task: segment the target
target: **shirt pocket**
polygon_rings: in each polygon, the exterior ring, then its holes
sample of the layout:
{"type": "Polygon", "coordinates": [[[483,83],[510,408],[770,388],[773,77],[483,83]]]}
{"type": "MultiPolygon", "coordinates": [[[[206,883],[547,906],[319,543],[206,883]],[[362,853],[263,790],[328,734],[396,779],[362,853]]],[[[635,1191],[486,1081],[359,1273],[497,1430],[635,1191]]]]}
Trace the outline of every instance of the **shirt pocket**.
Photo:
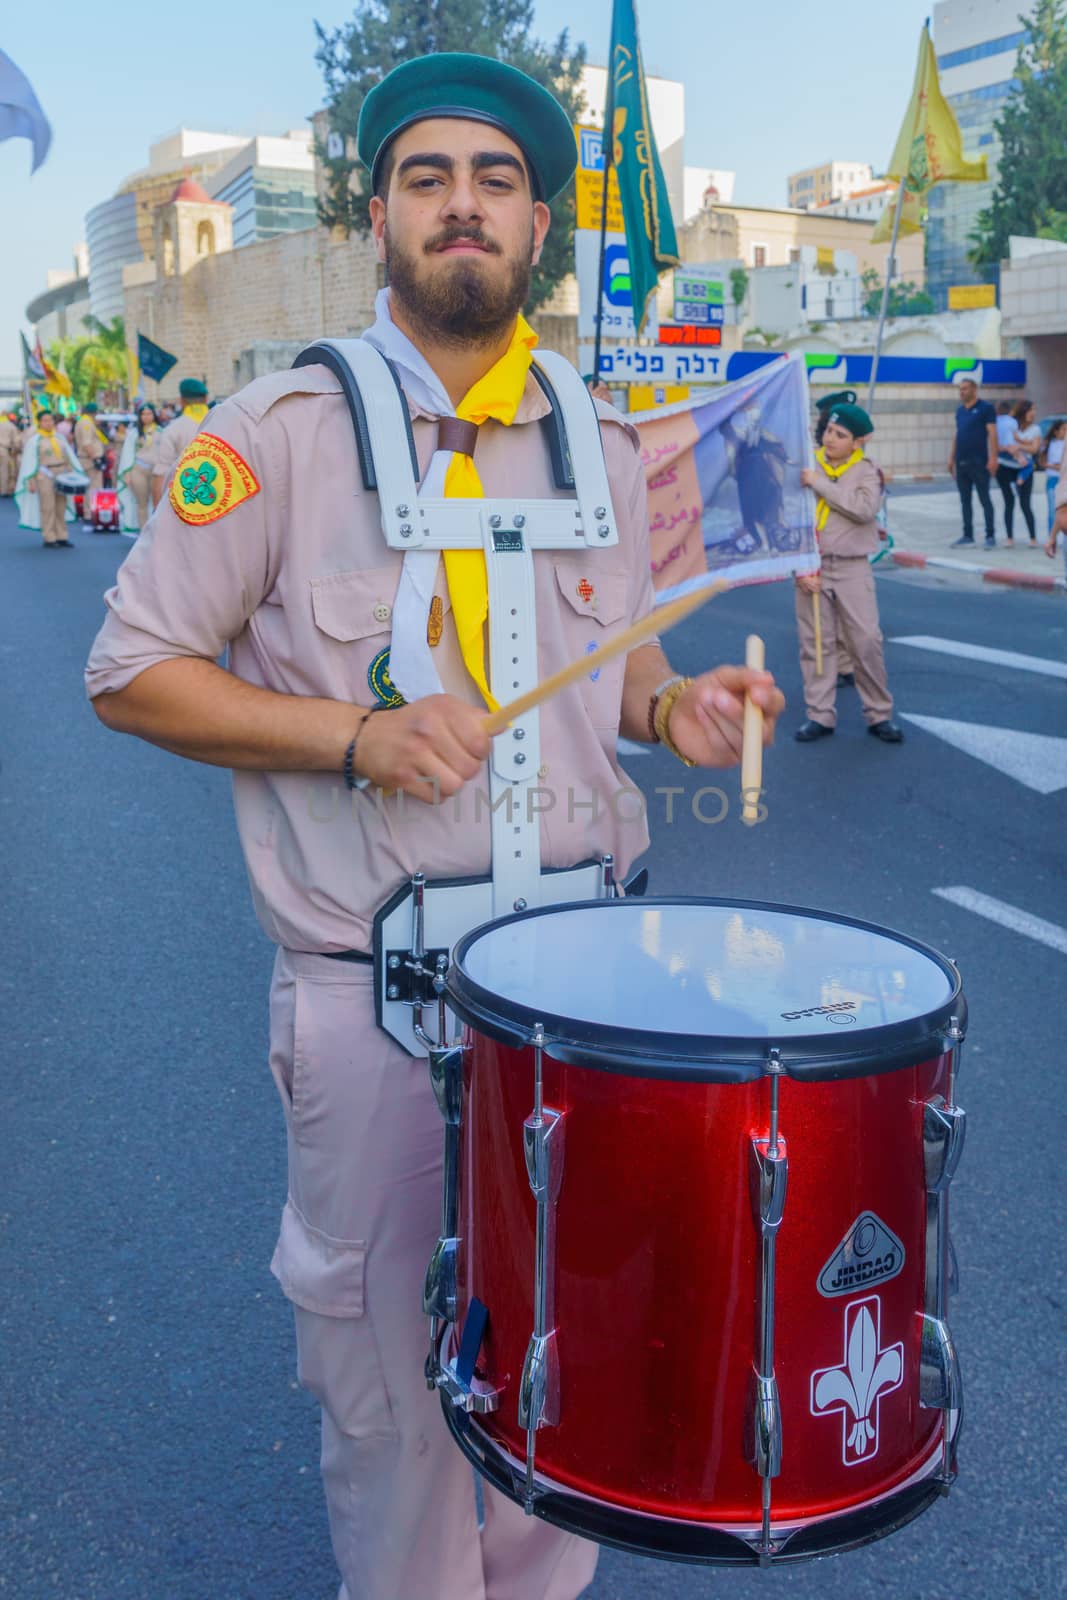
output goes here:
{"type": "Polygon", "coordinates": [[[321,639],[329,681],[335,692],[357,703],[368,704],[381,697],[371,687],[371,674],[379,685],[388,688],[383,672],[388,662],[378,661],[390,644],[394,604],[400,576],[400,565],[395,563],[389,566],[336,573],[310,579],[311,614],[321,639]]]}
{"type": "MultiPolygon", "coordinates": [[[[584,564],[571,560],[555,561],[556,588],[564,603],[562,621],[568,661],[592,653],[629,625],[629,575],[625,570],[601,571],[593,562],[584,564]]],[[[594,726],[618,729],[627,656],[621,655],[602,667],[593,669],[580,680],[579,687],[583,702],[594,726]]]]}

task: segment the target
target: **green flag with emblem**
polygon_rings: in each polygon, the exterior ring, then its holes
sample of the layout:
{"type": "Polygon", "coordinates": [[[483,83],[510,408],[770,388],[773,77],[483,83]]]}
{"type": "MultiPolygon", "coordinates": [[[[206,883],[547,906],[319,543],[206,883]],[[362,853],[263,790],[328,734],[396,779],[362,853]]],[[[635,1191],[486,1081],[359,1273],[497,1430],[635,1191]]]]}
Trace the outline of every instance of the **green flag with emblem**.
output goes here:
{"type": "Polygon", "coordinates": [[[661,271],[681,264],[666,186],[652,128],[638,35],[635,0],[614,0],[608,74],[608,89],[604,123],[605,184],[609,165],[615,167],[618,178],[626,236],[635,324],[641,334],[661,271]]]}

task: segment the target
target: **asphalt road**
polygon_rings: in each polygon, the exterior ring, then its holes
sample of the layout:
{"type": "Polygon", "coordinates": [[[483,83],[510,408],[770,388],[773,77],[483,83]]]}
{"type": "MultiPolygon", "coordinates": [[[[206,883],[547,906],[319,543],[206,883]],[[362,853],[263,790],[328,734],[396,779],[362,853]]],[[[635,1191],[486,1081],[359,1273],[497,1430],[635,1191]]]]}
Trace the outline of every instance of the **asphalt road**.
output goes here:
{"type": "MultiPolygon", "coordinates": [[[[317,1475],[317,1424],[311,1403],[294,1385],[289,1311],[267,1270],[284,1189],[283,1125],[264,1058],[270,952],[252,916],[224,775],[106,733],[84,704],[80,672],[124,541],[80,536],[77,553],[43,553],[0,501],[0,987],[4,1013],[0,1275],[0,1591],[22,1600],[329,1600],[335,1581],[317,1475]]],[[[967,1149],[953,1191],[953,1228],[963,1279],[951,1316],[964,1367],[967,1413],[959,1483],[951,1496],[894,1538],[850,1555],[774,1573],[714,1572],[605,1553],[591,1600],[688,1600],[719,1594],[894,1600],[1043,1600],[1065,1593],[1062,1176],[1064,952],[935,896],[935,888],[966,885],[1052,924],[1065,922],[1066,790],[1043,795],[912,724],[901,748],[868,739],[850,694],[835,739],[800,747],[787,734],[802,716],[789,585],[719,598],[671,642],[680,668],[740,657],[745,632],[757,627],[791,703],[783,736],[767,762],[768,822],[746,831],[733,811],[720,826],[660,822],[649,858],[656,891],[737,895],[834,908],[908,931],[960,960],[972,1013],[960,1097],[970,1116],[967,1149]]],[[[885,634],[935,636],[1067,660],[1067,603],[1054,598],[888,573],[878,584],[885,634]]],[[[900,711],[1062,737],[1067,684],[1061,679],[890,644],[891,678],[900,711]]],[[[629,764],[646,791],[682,781],[669,757],[651,753],[629,764]]]]}

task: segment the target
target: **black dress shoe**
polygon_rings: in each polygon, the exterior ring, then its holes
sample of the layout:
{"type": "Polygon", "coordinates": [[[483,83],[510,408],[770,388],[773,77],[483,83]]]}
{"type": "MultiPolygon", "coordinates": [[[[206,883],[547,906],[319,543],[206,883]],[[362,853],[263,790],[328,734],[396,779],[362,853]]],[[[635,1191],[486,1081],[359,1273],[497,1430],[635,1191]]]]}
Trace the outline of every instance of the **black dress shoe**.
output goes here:
{"type": "Polygon", "coordinates": [[[903,732],[900,726],[891,720],[884,720],[868,726],[868,733],[884,742],[893,743],[899,743],[903,741],[903,732]]]}
{"type": "Polygon", "coordinates": [[[839,672],[836,681],[836,685],[838,688],[855,686],[855,677],[853,672],[839,672]]]}
{"type": "Polygon", "coordinates": [[[64,539],[55,542],[57,548],[67,548],[71,549],[75,547],[70,540],[64,539]]]}
{"type": "Polygon", "coordinates": [[[811,742],[827,736],[833,736],[834,728],[820,724],[812,720],[807,720],[794,732],[794,738],[800,742],[811,742]]]}

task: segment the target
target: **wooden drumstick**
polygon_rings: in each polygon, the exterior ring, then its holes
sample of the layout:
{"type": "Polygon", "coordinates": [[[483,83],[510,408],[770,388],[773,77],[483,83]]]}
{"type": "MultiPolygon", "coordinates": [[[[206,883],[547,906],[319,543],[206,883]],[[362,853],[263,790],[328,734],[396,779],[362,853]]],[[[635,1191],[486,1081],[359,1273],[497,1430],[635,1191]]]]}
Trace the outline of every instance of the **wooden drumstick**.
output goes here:
{"type": "MultiPolygon", "coordinates": [[[[759,802],[762,789],[763,727],[763,710],[753,703],[750,695],[746,694],[744,705],[742,759],[741,766],[742,822],[751,826],[759,821],[759,802]]],[[[746,668],[762,671],[765,665],[765,653],[764,642],[760,636],[752,634],[746,638],[745,664],[746,668]]]]}
{"type": "Polygon", "coordinates": [[[689,592],[674,601],[659,607],[596,650],[578,659],[490,715],[482,725],[491,736],[501,733],[516,719],[621,654],[625,654],[651,637],[664,633],[712,598],[730,587],[726,581],[716,581],[689,592]]]}
{"type": "Polygon", "coordinates": [[[823,670],[823,654],[821,620],[820,594],[816,591],[812,594],[814,629],[814,641],[816,668],[817,675],[821,677],[823,670]]]}

